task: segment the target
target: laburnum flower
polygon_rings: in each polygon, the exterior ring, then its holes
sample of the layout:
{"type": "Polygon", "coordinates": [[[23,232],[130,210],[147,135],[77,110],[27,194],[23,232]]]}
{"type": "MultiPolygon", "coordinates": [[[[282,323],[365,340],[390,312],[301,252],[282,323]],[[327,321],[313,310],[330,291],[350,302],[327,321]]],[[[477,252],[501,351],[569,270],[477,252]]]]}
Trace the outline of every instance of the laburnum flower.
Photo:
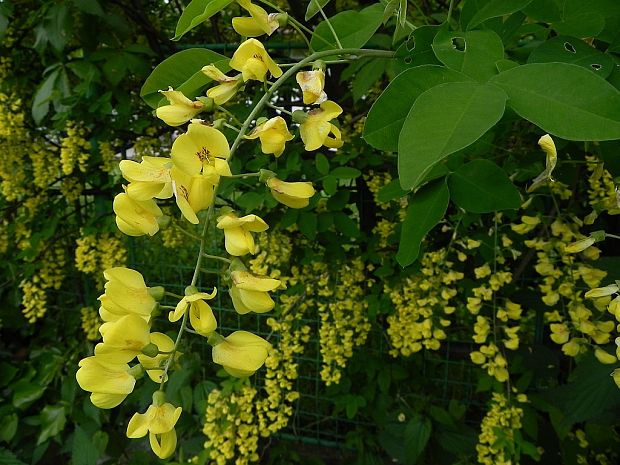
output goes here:
{"type": "Polygon", "coordinates": [[[132,360],[146,348],[150,343],[150,327],[146,320],[135,314],[128,314],[115,321],[103,323],[99,329],[104,341],[96,345],[95,350],[95,355],[105,355],[106,359],[121,363],[126,363],[132,360]]]}
{"type": "Polygon", "coordinates": [[[539,139],[538,144],[542,148],[546,155],[546,166],[543,172],[534,179],[532,185],[527,190],[527,192],[531,192],[539,187],[549,181],[553,182],[552,173],[557,163],[557,151],[553,140],[549,134],[546,134],[539,139]]]}
{"type": "Polygon", "coordinates": [[[591,289],[585,293],[585,298],[597,298],[601,297],[610,296],[614,294],[619,292],[620,288],[619,288],[618,284],[612,284],[607,286],[598,288],[591,289]]]}
{"type": "Polygon", "coordinates": [[[167,124],[173,126],[178,126],[187,122],[196,116],[203,109],[204,105],[201,101],[192,101],[188,98],[180,91],[176,91],[171,87],[166,90],[158,91],[163,94],[169,102],[169,105],[160,106],[156,110],[156,116],[161,119],[167,124]]]}
{"type": "Polygon", "coordinates": [[[247,331],[236,331],[224,338],[216,334],[210,338],[210,342],[213,346],[212,351],[213,362],[222,365],[225,370],[232,376],[241,378],[250,376],[256,372],[264,363],[268,355],[272,345],[264,339],[247,331]]]}
{"type": "Polygon", "coordinates": [[[189,313],[190,317],[190,322],[195,331],[202,336],[209,336],[217,327],[217,322],[212,309],[208,303],[203,300],[198,300],[190,305],[189,313]]]}
{"type": "Polygon", "coordinates": [[[265,81],[267,72],[270,72],[272,76],[278,78],[283,74],[282,71],[267,53],[262,43],[255,39],[248,39],[240,45],[233,55],[229,63],[230,67],[242,73],[244,81],[252,80],[265,81]]]}
{"type": "Polygon", "coordinates": [[[232,19],[232,26],[235,31],[242,36],[247,37],[257,37],[264,34],[271,35],[279,26],[277,19],[277,14],[269,14],[260,6],[252,4],[250,0],[237,0],[237,3],[249,13],[251,17],[236,17],[232,19]]]}
{"type": "Polygon", "coordinates": [[[281,281],[276,279],[253,275],[252,273],[242,270],[236,270],[231,273],[232,288],[229,291],[235,310],[240,314],[245,314],[251,312],[262,313],[267,312],[273,309],[275,305],[273,300],[268,293],[280,287],[281,281]]]}
{"type": "Polygon", "coordinates": [[[576,253],[581,252],[593,245],[596,241],[595,238],[590,236],[579,240],[569,244],[565,247],[564,251],[568,253],[576,253]]]}
{"type": "Polygon", "coordinates": [[[319,104],[327,100],[327,96],[323,89],[324,89],[325,79],[325,75],[324,71],[320,69],[298,72],[296,75],[296,80],[302,91],[304,104],[319,104]]]}
{"type": "Polygon", "coordinates": [[[273,154],[278,158],[284,151],[286,142],[292,140],[294,137],[288,130],[285,120],[282,117],[278,116],[268,120],[254,128],[254,130],[249,134],[244,137],[248,139],[254,139],[259,138],[261,143],[261,149],[264,154],[273,154]]]}
{"type": "Polygon", "coordinates": [[[315,190],[313,187],[311,182],[286,182],[276,178],[275,176],[267,180],[266,184],[274,198],[279,202],[291,208],[295,208],[297,209],[306,207],[309,203],[309,199],[315,194],[315,190]]]}
{"type": "Polygon", "coordinates": [[[131,314],[139,316],[144,320],[148,320],[157,305],[156,298],[163,298],[163,288],[159,287],[150,288],[146,286],[144,279],[138,271],[123,267],[114,267],[105,270],[103,274],[107,281],[105,285],[105,293],[99,297],[101,304],[100,315],[104,321],[114,321],[126,315],[131,314]]]}
{"type": "Polygon", "coordinates": [[[329,121],[339,116],[342,112],[342,108],[333,101],[328,100],[320,104],[320,108],[316,108],[307,113],[300,124],[300,134],[307,151],[311,151],[316,150],[324,145],[330,148],[338,148],[342,146],[341,133],[339,129],[329,121]],[[329,137],[331,133],[334,137],[329,137]]]}
{"type": "Polygon", "coordinates": [[[189,124],[187,133],[181,135],[174,142],[171,149],[171,156],[174,166],[190,176],[201,176],[212,177],[214,185],[219,179],[219,173],[229,170],[226,160],[230,156],[230,151],[227,139],[219,130],[198,122],[193,122],[189,124]]]}
{"type": "Polygon", "coordinates": [[[153,451],[159,458],[164,459],[170,457],[174,452],[177,443],[176,432],[174,428],[179,418],[182,411],[181,407],[175,407],[166,401],[162,391],[156,391],[153,395],[153,403],[150,405],[145,413],[135,413],[128,424],[127,431],[127,437],[132,438],[139,438],[144,437],[148,432],[151,447],[153,451]]]}
{"type": "Polygon", "coordinates": [[[142,201],[132,199],[127,193],[117,194],[113,202],[113,209],[116,215],[116,223],[120,231],[129,236],[140,236],[148,234],[152,236],[159,231],[159,227],[158,218],[163,217],[163,213],[154,200],[151,199],[142,201]]]}
{"type": "Polygon", "coordinates": [[[189,307],[191,308],[196,302],[201,301],[213,299],[217,294],[217,288],[215,288],[211,294],[203,292],[192,292],[197,289],[188,290],[190,289],[189,286],[187,290],[186,288],[186,293],[191,292],[191,295],[185,295],[178,303],[175,308],[175,310],[169,313],[169,320],[172,322],[178,321],[185,313],[189,307]]]}
{"type": "MultiPolygon", "coordinates": [[[[161,383],[163,375],[164,375],[163,365],[170,355],[165,353],[159,353],[154,357],[150,357],[144,354],[138,354],[137,359],[146,372],[150,379],[157,383],[161,383]]],[[[174,347],[174,341],[166,335],[158,332],[154,332],[150,334],[150,343],[157,346],[159,352],[171,352],[174,347]]],[[[167,381],[167,374],[165,379],[162,381],[167,381]]]]}
{"type": "Polygon", "coordinates": [[[215,81],[220,83],[207,91],[207,96],[213,100],[218,105],[222,105],[232,98],[243,84],[242,75],[240,74],[230,77],[226,75],[215,66],[211,64],[203,67],[201,71],[207,76],[215,81]]]}
{"type": "Polygon", "coordinates": [[[215,186],[219,180],[219,175],[231,175],[228,165],[224,160],[224,164],[218,164],[218,169],[222,170],[213,175],[199,175],[191,176],[176,168],[173,169],[173,191],[177,205],[186,219],[194,224],[198,224],[199,220],[196,214],[201,211],[208,208],[213,203],[215,186]],[[218,181],[214,183],[215,175],[218,181]]]}
{"type": "Polygon", "coordinates": [[[119,163],[119,167],[124,178],[130,182],[126,189],[127,195],[134,200],[141,201],[146,201],[153,198],[164,199],[169,198],[173,195],[172,190],[172,184],[171,171],[173,164],[171,158],[143,156],[140,163],[130,160],[123,160],[119,163]]]}
{"type": "Polygon", "coordinates": [[[97,408],[108,409],[118,406],[133,390],[135,385],[135,378],[131,373],[132,369],[125,363],[119,363],[114,361],[110,361],[106,356],[99,356],[95,355],[81,360],[76,375],[77,382],[83,390],[91,392],[91,401],[97,408]]]}
{"type": "Polygon", "coordinates": [[[230,255],[237,256],[242,256],[249,253],[256,254],[256,248],[252,232],[262,232],[268,229],[268,225],[259,217],[254,214],[238,217],[233,211],[217,217],[217,228],[223,229],[225,237],[225,248],[230,255]]]}

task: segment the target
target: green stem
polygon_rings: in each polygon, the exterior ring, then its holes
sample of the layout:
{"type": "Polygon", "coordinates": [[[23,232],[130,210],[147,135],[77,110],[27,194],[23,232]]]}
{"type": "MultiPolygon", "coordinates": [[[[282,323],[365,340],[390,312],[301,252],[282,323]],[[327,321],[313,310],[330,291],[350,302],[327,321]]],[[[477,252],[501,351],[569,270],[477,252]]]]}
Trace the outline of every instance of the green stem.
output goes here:
{"type": "Polygon", "coordinates": [[[183,296],[167,291],[165,291],[165,295],[176,298],[181,299],[183,298],[183,296]]]}
{"type": "Polygon", "coordinates": [[[453,8],[454,6],[454,0],[450,0],[449,8],[447,16],[447,22],[449,26],[451,20],[453,8]]]}
{"type": "Polygon", "coordinates": [[[257,173],[245,173],[228,176],[225,177],[229,178],[240,178],[255,177],[259,177],[261,173],[259,172],[255,172],[257,173]]]}
{"type": "Polygon", "coordinates": [[[177,308],[175,306],[165,305],[160,305],[159,308],[173,310],[177,308]]]}
{"type": "Polygon", "coordinates": [[[235,115],[224,107],[218,105],[217,108],[217,110],[222,112],[229,116],[234,123],[240,125],[241,125],[241,123],[235,115]]]}
{"type": "Polygon", "coordinates": [[[266,105],[267,106],[271,108],[292,116],[292,112],[289,111],[282,107],[275,105],[272,104],[268,102],[266,105]]]}
{"type": "Polygon", "coordinates": [[[343,49],[343,47],[335,30],[332,25],[330,21],[327,17],[318,1],[314,0],[319,9],[319,11],[331,32],[334,38],[339,49],[343,49]]]}
{"type": "Polygon", "coordinates": [[[606,233],[605,234],[605,238],[610,237],[608,238],[620,239],[620,236],[612,234],[606,233]]]}
{"type": "Polygon", "coordinates": [[[231,260],[223,257],[212,255],[208,255],[210,254],[203,253],[203,257],[208,259],[219,260],[225,262],[229,264],[231,263],[231,260]]]}
{"type": "Polygon", "coordinates": [[[197,236],[187,231],[176,223],[175,223],[172,225],[176,228],[181,232],[191,238],[195,240],[200,240],[200,237],[197,236]]]}
{"type": "Polygon", "coordinates": [[[241,131],[237,127],[225,122],[223,124],[224,126],[237,132],[241,131]]]}

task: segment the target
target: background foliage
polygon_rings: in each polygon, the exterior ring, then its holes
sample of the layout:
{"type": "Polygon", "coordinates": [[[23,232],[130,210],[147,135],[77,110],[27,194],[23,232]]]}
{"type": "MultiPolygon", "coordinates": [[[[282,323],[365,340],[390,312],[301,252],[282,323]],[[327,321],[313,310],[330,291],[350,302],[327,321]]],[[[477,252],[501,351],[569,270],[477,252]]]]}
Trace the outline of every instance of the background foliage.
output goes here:
{"type": "MultiPolygon", "coordinates": [[[[583,292],[615,281],[618,267],[611,239],[577,256],[565,253],[566,245],[596,230],[618,231],[616,185],[620,131],[620,7],[615,1],[531,0],[444,2],[440,1],[320,2],[343,46],[396,50],[396,59],[366,58],[329,66],[326,93],[346,110],[340,122],[346,143],[342,150],[307,153],[293,143],[277,161],[248,146],[236,163],[248,170],[271,169],[283,179],[303,173],[320,191],[305,210],[278,207],[265,187],[222,185],[222,199],[263,217],[277,231],[261,239],[262,251],[252,262],[253,270],[291,277],[275,314],[241,322],[278,341],[279,351],[250,384],[230,380],[207,364],[209,346],[191,339],[179,369],[172,375],[167,394],[184,408],[178,462],[207,463],[211,450],[232,452],[231,464],[256,457],[244,450],[251,443],[264,463],[327,463],[353,459],[360,463],[502,463],[489,447],[518,462],[616,463],[618,443],[617,418],[620,395],[609,375],[619,363],[604,365],[593,355],[597,349],[615,353],[616,321],[608,302],[584,300],[583,292]],[[545,169],[544,154],[535,142],[548,131],[559,149],[555,181],[528,193],[533,179],[545,169]],[[247,424],[247,437],[221,412],[231,412],[247,424]],[[279,408],[270,418],[269,398],[279,408]]],[[[171,226],[149,241],[122,238],[114,224],[111,198],[120,191],[119,159],[168,154],[171,131],[151,114],[160,101],[157,91],[171,85],[191,96],[203,95],[209,80],[186,79],[208,62],[226,61],[238,41],[229,24],[240,8],[232,3],[216,16],[215,2],[196,2],[183,19],[179,1],[0,2],[2,49],[0,96],[1,262],[0,463],[153,463],[143,444],[131,443],[123,436],[128,417],[148,404],[154,385],[144,384],[123,407],[103,412],[93,407],[74,381],[77,361],[91,352],[97,329],[96,298],[101,292],[103,269],[116,265],[141,266],[148,283],[182,291],[196,247],[171,226]]],[[[317,8],[305,1],[280,6],[315,30],[309,42],[315,50],[334,49],[336,42],[317,8]]],[[[295,61],[305,46],[300,35],[289,26],[268,42],[279,62],[295,61]]],[[[300,92],[289,82],[272,103],[292,110],[299,105],[300,92]]],[[[236,118],[244,120],[261,91],[226,106],[236,118]]],[[[231,330],[240,324],[224,299],[218,301],[218,321],[231,330]]],[[[191,232],[191,228],[173,213],[174,221],[191,232]]]]}

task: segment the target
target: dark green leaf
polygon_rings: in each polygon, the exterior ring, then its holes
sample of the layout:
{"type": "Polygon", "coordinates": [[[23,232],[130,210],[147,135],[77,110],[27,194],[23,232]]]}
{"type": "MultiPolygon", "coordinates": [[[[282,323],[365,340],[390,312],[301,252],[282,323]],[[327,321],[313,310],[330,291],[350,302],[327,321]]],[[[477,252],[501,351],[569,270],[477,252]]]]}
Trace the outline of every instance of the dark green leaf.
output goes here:
{"type": "Polygon", "coordinates": [[[398,180],[393,180],[386,185],[381,188],[377,195],[377,199],[379,202],[386,203],[392,200],[400,198],[407,195],[407,191],[402,189],[398,180]]]}
{"type": "Polygon", "coordinates": [[[18,416],[15,413],[5,416],[0,419],[0,440],[9,443],[17,431],[19,420],[18,416]]]}
{"type": "Polygon", "coordinates": [[[220,11],[234,1],[232,0],[192,0],[185,8],[181,16],[178,21],[175,31],[175,35],[172,40],[178,40],[189,31],[220,11]]]}
{"type": "Polygon", "coordinates": [[[411,196],[405,219],[402,225],[399,248],[396,258],[399,264],[404,267],[413,263],[419,255],[420,245],[423,238],[443,217],[448,206],[449,198],[449,191],[445,180],[440,180],[427,185],[411,196]]]}
{"type": "Polygon", "coordinates": [[[65,406],[59,405],[46,405],[40,413],[41,431],[37,441],[37,445],[40,445],[48,439],[55,436],[63,430],[66,422],[65,406]]]}
{"type": "Polygon", "coordinates": [[[493,76],[497,74],[495,63],[500,60],[504,59],[504,47],[500,37],[494,32],[490,30],[481,30],[462,32],[444,29],[438,32],[433,42],[432,48],[439,60],[448,67],[454,70],[459,71],[483,83],[493,76]]]}
{"type": "Polygon", "coordinates": [[[461,16],[461,23],[464,29],[472,29],[489,19],[511,14],[520,10],[527,6],[533,0],[468,0],[464,7],[461,16]],[[464,17],[470,16],[468,15],[474,13],[469,20],[464,21],[464,17]]]}
{"type": "Polygon", "coordinates": [[[504,90],[509,97],[508,105],[521,116],[551,134],[567,140],[607,140],[620,139],[620,92],[605,80],[580,66],[564,63],[534,63],[513,68],[494,77],[491,82],[504,90]]]}
{"type": "Polygon", "coordinates": [[[38,383],[31,383],[25,380],[20,380],[12,386],[13,391],[12,403],[14,407],[22,409],[27,407],[42,396],[46,388],[38,383]]]}
{"type": "Polygon", "coordinates": [[[409,69],[398,75],[388,86],[374,103],[369,113],[365,123],[363,136],[367,143],[380,150],[393,151],[398,151],[398,138],[405,120],[413,104],[420,95],[431,88],[443,83],[471,81],[471,79],[465,75],[440,66],[430,65],[425,65],[409,69]]]}
{"type": "Polygon", "coordinates": [[[297,209],[294,209],[288,208],[284,213],[280,221],[280,227],[285,228],[287,228],[292,225],[296,223],[298,218],[299,212],[297,209]]]}
{"type": "Polygon", "coordinates": [[[103,17],[105,14],[101,6],[97,0],[73,0],[73,2],[77,8],[86,13],[97,16],[103,17]]]}
{"type": "Polygon", "coordinates": [[[352,93],[354,101],[360,100],[381,77],[385,71],[387,62],[387,60],[385,59],[376,58],[371,60],[364,66],[360,70],[355,76],[352,83],[352,93]]]}
{"type": "MultiPolygon", "coordinates": [[[[352,10],[348,10],[337,14],[331,18],[329,20],[338,37],[343,48],[360,48],[367,43],[382,23],[383,7],[379,2],[358,12],[352,10]]],[[[326,21],[322,21],[315,29],[311,40],[311,44],[315,51],[320,51],[338,48],[336,41],[326,21]]]]}
{"type": "Polygon", "coordinates": [[[325,7],[331,0],[310,0],[305,15],[305,20],[307,21],[313,17],[318,13],[319,13],[320,9],[325,7]]]}
{"type": "Polygon", "coordinates": [[[75,431],[73,436],[72,451],[72,460],[73,465],[96,465],[100,456],[98,448],[93,443],[91,439],[79,425],[76,425],[75,431]]]}
{"type": "Polygon", "coordinates": [[[345,235],[351,237],[358,237],[360,233],[357,223],[348,215],[342,212],[338,212],[334,214],[334,222],[336,229],[345,235]]]}
{"type": "Polygon", "coordinates": [[[355,168],[349,167],[336,167],[329,173],[337,179],[353,179],[358,177],[361,175],[361,171],[355,168]]]}
{"type": "Polygon", "coordinates": [[[327,209],[331,211],[335,211],[342,210],[346,206],[349,201],[350,196],[350,192],[347,190],[343,190],[337,192],[327,200],[327,209]]]}
{"type": "Polygon", "coordinates": [[[431,434],[432,428],[430,421],[420,415],[416,414],[407,424],[404,435],[405,445],[405,452],[407,460],[407,463],[416,463],[418,459],[426,447],[431,434]]]}
{"type": "Polygon", "coordinates": [[[225,73],[228,69],[226,64],[228,59],[224,56],[210,50],[194,48],[181,51],[171,56],[159,64],[148,77],[141,89],[140,95],[151,108],[156,108],[162,97],[158,90],[167,90],[169,86],[181,89],[188,98],[194,98],[200,90],[210,82],[209,78],[200,71],[203,66],[213,63],[225,73]]]}
{"type": "Polygon", "coordinates": [[[42,83],[36,92],[33,99],[32,106],[32,115],[35,123],[39,124],[47,114],[49,111],[49,107],[59,74],[60,70],[56,69],[48,75],[46,79],[42,83]]]}
{"type": "Polygon", "coordinates": [[[20,460],[10,451],[6,449],[2,448],[0,448],[0,463],[3,465],[27,465],[26,463],[20,460]]]}
{"type": "Polygon", "coordinates": [[[500,89],[494,86],[469,82],[443,84],[432,88],[424,93],[417,99],[407,117],[399,137],[398,169],[401,186],[407,190],[419,186],[433,167],[447,156],[472,144],[498,122],[504,113],[506,94],[500,89]]]}
{"type": "Polygon", "coordinates": [[[313,240],[315,239],[317,231],[317,217],[315,212],[301,212],[298,219],[297,224],[300,230],[308,239],[313,240]]]}
{"type": "Polygon", "coordinates": [[[560,21],[553,23],[552,27],[560,34],[564,34],[579,37],[593,37],[602,32],[605,27],[605,10],[597,9],[593,1],[585,2],[581,0],[557,0],[560,12],[560,21]]]}
{"type": "Polygon", "coordinates": [[[448,177],[448,184],[450,191],[450,197],[455,204],[467,211],[475,213],[484,213],[519,208],[522,202],[518,190],[510,180],[506,172],[494,163],[487,160],[475,160],[462,166],[448,177]]]}
{"type": "Polygon", "coordinates": [[[330,165],[329,161],[327,157],[321,153],[318,153],[315,158],[315,163],[317,171],[322,175],[324,175],[328,174],[330,169],[330,165]]]}
{"type": "Polygon", "coordinates": [[[535,63],[558,62],[570,63],[581,66],[593,72],[602,78],[606,79],[615,68],[615,64],[612,58],[577,38],[566,36],[557,36],[544,42],[531,53],[528,59],[528,63],[535,63]]]}
{"type": "Polygon", "coordinates": [[[328,175],[324,177],[323,182],[323,188],[328,195],[332,195],[336,193],[338,185],[338,181],[335,177],[331,175],[328,175]]]}

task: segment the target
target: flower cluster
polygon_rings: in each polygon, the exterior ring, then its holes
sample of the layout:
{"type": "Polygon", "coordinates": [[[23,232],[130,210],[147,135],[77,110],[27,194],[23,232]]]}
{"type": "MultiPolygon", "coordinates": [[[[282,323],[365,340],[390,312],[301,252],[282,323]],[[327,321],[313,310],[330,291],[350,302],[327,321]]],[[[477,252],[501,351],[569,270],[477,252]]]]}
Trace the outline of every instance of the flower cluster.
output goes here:
{"type": "Polygon", "coordinates": [[[127,257],[127,251],[124,244],[118,237],[110,233],[97,233],[83,235],[76,240],[75,259],[75,264],[77,269],[84,273],[100,276],[104,270],[117,266],[121,266],[125,264],[127,257]]]}

